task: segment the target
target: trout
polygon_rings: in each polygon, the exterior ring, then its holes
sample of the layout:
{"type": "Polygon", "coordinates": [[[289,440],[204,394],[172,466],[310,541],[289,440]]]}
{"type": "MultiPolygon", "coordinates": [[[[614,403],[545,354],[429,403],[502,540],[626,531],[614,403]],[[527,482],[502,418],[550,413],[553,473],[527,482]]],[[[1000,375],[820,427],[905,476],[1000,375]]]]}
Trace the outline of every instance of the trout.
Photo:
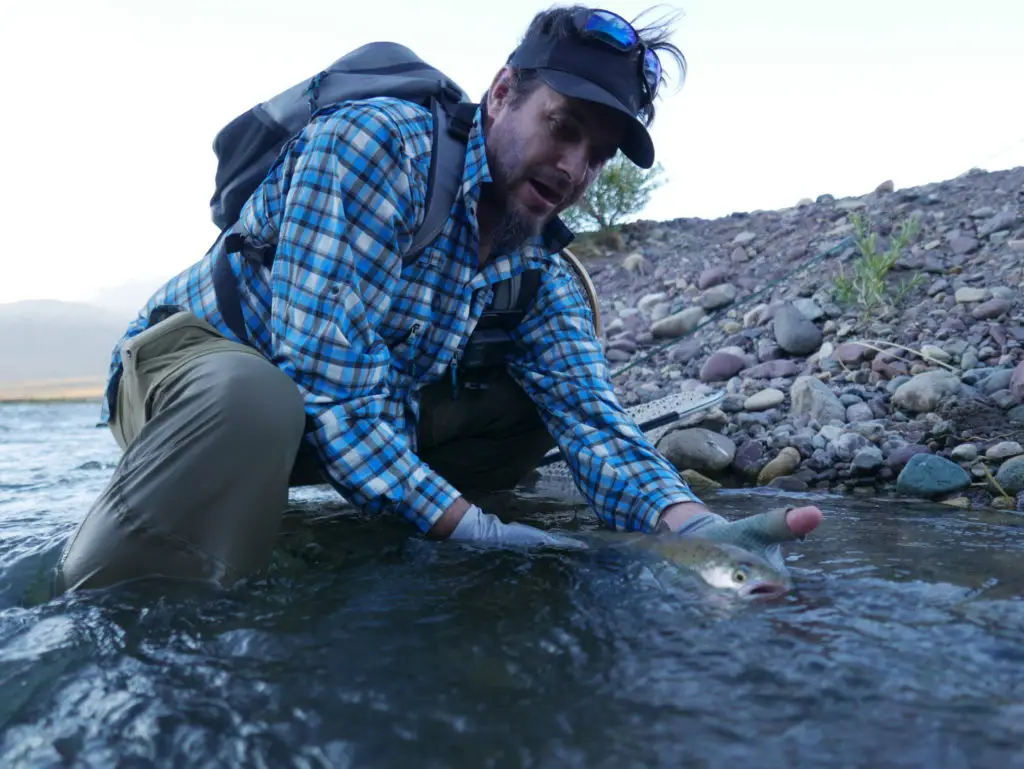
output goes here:
{"type": "Polygon", "coordinates": [[[791,590],[792,584],[787,573],[752,551],[731,544],[716,542],[705,538],[663,534],[619,533],[603,532],[597,536],[606,543],[616,543],[622,547],[636,547],[654,554],[667,563],[699,576],[709,586],[717,590],[725,591],[745,600],[765,600],[779,597],[791,590]]]}

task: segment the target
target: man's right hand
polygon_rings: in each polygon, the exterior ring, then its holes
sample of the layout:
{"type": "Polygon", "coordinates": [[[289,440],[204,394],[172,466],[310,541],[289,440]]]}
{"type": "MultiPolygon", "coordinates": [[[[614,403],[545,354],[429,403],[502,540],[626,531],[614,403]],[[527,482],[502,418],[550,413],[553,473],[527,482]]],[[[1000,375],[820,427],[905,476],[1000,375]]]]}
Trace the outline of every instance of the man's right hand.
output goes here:
{"type": "Polygon", "coordinates": [[[534,527],[516,523],[505,523],[492,514],[485,513],[475,505],[459,500],[462,504],[453,505],[435,524],[427,534],[433,538],[446,538],[455,541],[500,547],[519,548],[549,547],[575,549],[586,549],[587,545],[581,541],[549,533],[534,527]]]}

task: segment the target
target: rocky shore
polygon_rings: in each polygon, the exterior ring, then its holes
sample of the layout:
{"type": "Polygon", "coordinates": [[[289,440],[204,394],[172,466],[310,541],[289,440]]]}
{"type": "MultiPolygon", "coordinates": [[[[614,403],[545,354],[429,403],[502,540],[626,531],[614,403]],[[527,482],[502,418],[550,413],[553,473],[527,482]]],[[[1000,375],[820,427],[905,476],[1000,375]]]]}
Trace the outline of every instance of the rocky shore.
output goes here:
{"type": "Polygon", "coordinates": [[[784,210],[740,213],[714,220],[643,221],[624,226],[618,234],[579,245],[601,301],[607,354],[622,401],[629,405],[681,390],[726,390],[723,404],[661,437],[658,447],[675,465],[727,486],[766,484],[791,490],[815,489],[924,498],[961,506],[989,506],[1024,511],[1024,191],[1024,168],[1000,172],[972,171],[954,180],[899,190],[889,181],[863,197],[838,199],[825,195],[784,210]],[[842,293],[837,277],[864,274],[864,254],[883,255],[901,233],[914,233],[884,277],[881,303],[857,304],[857,291],[842,293]]]}

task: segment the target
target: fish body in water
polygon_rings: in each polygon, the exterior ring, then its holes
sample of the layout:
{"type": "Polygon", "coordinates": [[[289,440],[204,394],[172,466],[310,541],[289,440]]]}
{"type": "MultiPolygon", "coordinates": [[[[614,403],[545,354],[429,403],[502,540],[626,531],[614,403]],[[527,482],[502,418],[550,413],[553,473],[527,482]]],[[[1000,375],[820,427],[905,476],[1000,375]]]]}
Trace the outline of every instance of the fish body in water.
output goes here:
{"type": "Polygon", "coordinates": [[[747,549],[698,537],[688,537],[670,534],[610,533],[599,536],[605,543],[611,542],[623,547],[638,548],[654,554],[667,563],[696,574],[709,586],[747,600],[764,600],[779,597],[793,588],[787,573],[773,565],[766,559],[747,549]]]}

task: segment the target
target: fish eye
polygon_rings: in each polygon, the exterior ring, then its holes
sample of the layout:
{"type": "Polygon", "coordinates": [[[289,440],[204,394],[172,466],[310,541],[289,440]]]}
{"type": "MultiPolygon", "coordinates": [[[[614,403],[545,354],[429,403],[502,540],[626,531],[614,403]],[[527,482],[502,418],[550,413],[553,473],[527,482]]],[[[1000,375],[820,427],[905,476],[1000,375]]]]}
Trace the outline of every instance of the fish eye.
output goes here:
{"type": "Polygon", "coordinates": [[[745,569],[739,568],[734,572],[733,577],[734,581],[739,582],[744,582],[747,577],[747,573],[745,569]]]}

